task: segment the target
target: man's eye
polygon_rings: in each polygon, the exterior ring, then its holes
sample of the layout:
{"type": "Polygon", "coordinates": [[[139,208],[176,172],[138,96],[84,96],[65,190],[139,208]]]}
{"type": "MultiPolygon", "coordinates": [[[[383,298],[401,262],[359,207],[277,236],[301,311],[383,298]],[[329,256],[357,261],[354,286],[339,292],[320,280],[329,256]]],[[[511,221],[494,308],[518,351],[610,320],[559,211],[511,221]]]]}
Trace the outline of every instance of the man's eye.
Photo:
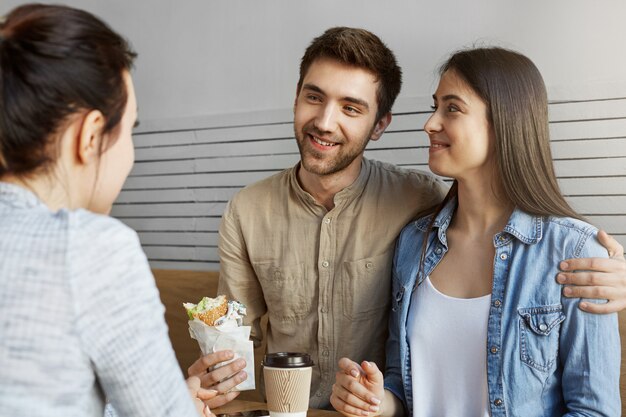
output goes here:
{"type": "Polygon", "coordinates": [[[447,109],[449,113],[450,112],[458,112],[459,110],[459,108],[453,105],[449,105],[447,109]]]}
{"type": "Polygon", "coordinates": [[[307,99],[311,101],[320,101],[319,97],[314,95],[307,95],[307,99]]]}
{"type": "Polygon", "coordinates": [[[344,109],[349,113],[355,114],[359,113],[359,110],[357,108],[350,106],[345,106],[344,109]]]}

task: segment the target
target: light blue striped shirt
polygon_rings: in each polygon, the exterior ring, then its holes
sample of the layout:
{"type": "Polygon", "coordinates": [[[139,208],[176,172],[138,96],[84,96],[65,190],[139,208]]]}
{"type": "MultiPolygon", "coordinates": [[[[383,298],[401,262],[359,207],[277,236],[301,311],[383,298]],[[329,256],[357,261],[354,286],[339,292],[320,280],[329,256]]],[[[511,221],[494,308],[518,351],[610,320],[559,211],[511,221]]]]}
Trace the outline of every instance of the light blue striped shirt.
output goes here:
{"type": "Polygon", "coordinates": [[[0,182],[0,415],[15,417],[80,417],[103,416],[105,398],[113,405],[119,416],[197,416],[170,343],[163,315],[164,311],[150,269],[135,232],[113,218],[94,214],[84,210],[51,212],[35,195],[23,188],[0,182]]]}

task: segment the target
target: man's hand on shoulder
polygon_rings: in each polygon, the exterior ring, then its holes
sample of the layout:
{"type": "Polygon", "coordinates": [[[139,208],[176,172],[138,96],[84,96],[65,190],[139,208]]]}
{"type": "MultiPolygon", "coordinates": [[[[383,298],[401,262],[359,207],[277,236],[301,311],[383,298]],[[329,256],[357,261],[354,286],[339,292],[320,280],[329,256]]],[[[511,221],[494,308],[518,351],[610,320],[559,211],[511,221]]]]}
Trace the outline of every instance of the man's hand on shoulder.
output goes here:
{"type": "Polygon", "coordinates": [[[601,314],[617,312],[626,308],[626,260],[624,256],[624,248],[613,238],[604,231],[599,231],[598,240],[607,250],[610,258],[585,258],[564,260],[560,265],[562,272],[557,275],[557,282],[566,285],[562,293],[567,297],[574,298],[607,299],[607,303],[598,304],[581,301],[579,307],[586,312],[601,314]]]}

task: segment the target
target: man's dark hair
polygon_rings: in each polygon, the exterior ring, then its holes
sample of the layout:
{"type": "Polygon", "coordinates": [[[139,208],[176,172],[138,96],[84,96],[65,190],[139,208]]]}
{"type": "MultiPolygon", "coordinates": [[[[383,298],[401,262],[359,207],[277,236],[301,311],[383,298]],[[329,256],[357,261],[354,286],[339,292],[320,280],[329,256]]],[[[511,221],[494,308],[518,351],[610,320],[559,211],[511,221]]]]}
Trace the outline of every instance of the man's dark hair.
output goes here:
{"type": "Polygon", "coordinates": [[[305,52],[300,65],[300,75],[298,83],[298,92],[301,88],[303,80],[311,64],[318,59],[327,58],[336,60],[342,63],[367,70],[374,74],[379,84],[377,95],[378,104],[377,121],[390,111],[394,102],[400,91],[402,80],[402,72],[397,63],[394,53],[374,34],[364,29],[341,27],[335,27],[327,30],[321,35],[313,40],[305,52]]]}

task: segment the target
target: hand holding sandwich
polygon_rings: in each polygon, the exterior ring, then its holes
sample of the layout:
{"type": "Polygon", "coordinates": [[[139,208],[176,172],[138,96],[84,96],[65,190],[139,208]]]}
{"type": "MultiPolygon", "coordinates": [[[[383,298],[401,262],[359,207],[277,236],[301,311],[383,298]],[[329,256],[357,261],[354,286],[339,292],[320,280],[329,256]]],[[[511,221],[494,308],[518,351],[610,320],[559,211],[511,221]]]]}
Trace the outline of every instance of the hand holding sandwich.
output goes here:
{"type": "Polygon", "coordinates": [[[202,387],[211,390],[215,390],[216,394],[213,398],[205,400],[205,404],[212,408],[220,407],[236,398],[240,392],[231,390],[236,386],[247,379],[247,373],[243,370],[246,365],[246,361],[241,358],[236,360],[221,367],[213,369],[214,366],[220,363],[231,360],[234,356],[233,352],[229,350],[222,350],[202,356],[188,368],[188,373],[189,377],[199,377],[202,387]]]}

